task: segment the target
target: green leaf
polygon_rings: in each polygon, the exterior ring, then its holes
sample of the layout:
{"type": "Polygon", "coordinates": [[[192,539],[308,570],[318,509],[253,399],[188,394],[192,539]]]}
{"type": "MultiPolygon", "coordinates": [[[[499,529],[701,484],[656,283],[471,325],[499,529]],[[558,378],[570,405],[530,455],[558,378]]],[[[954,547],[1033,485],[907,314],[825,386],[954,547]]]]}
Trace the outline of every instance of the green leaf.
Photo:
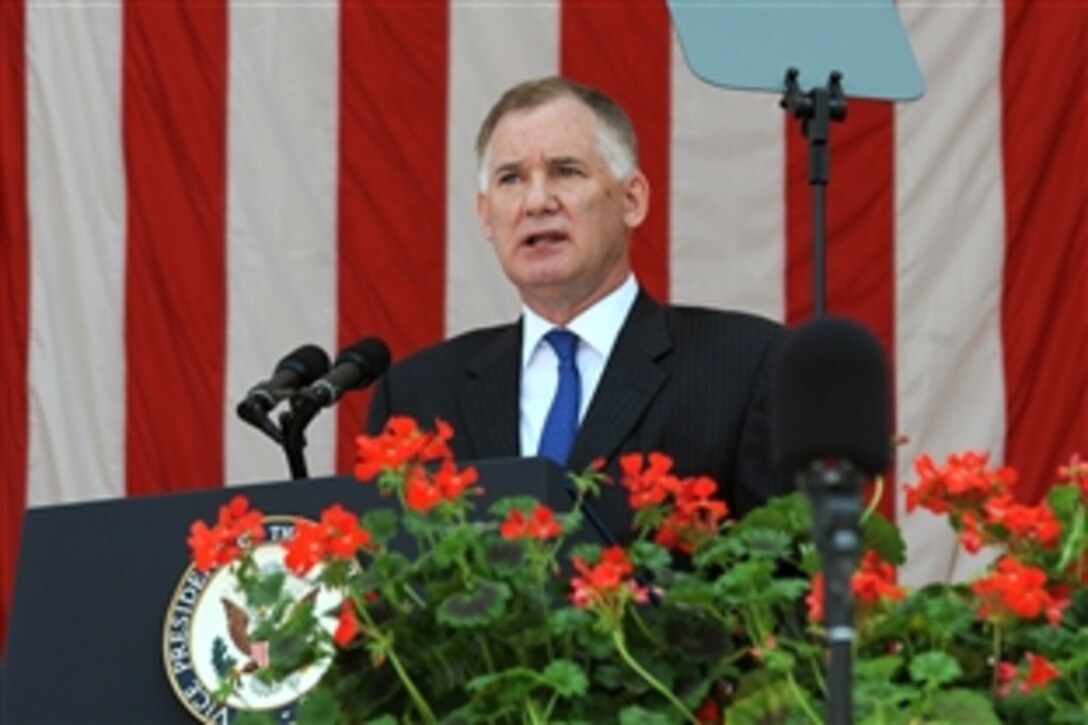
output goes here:
{"type": "Polygon", "coordinates": [[[286,574],[283,570],[265,573],[248,591],[248,602],[253,608],[270,607],[276,604],[283,593],[286,574]]]}
{"type": "Polygon", "coordinates": [[[769,529],[783,532],[793,539],[809,539],[811,530],[811,519],[808,502],[804,494],[796,492],[787,496],[774,498],[764,505],[749,512],[737,526],[740,531],[756,528],[769,529]]]}
{"type": "Polygon", "coordinates": [[[342,721],[339,705],[333,692],[327,688],[318,687],[305,696],[300,703],[296,713],[296,718],[299,725],[306,725],[310,723],[330,723],[342,721]]]}
{"type": "Polygon", "coordinates": [[[523,542],[519,540],[512,541],[506,540],[492,540],[485,545],[485,557],[488,564],[494,572],[500,576],[508,576],[520,571],[525,560],[525,547],[523,542]]]}
{"type": "Polygon", "coordinates": [[[384,714],[380,716],[366,721],[366,725],[399,725],[399,720],[391,714],[384,714]]]}
{"type": "Polygon", "coordinates": [[[469,692],[480,692],[501,685],[507,690],[513,687],[518,687],[522,692],[527,693],[540,676],[532,670],[524,667],[514,667],[499,672],[484,674],[472,678],[465,686],[469,692]]]}
{"type": "Polygon", "coordinates": [[[427,539],[432,536],[441,537],[448,525],[444,518],[440,516],[439,511],[441,504],[424,514],[411,510],[405,510],[402,520],[405,530],[418,539],[427,539]]]}
{"type": "Polygon", "coordinates": [[[719,568],[727,568],[735,561],[742,557],[743,553],[736,537],[728,537],[723,538],[711,539],[698,546],[692,557],[692,562],[697,569],[702,570],[714,567],[719,568]]]}
{"type": "Polygon", "coordinates": [[[548,627],[552,634],[558,637],[579,631],[585,631],[594,621],[592,616],[584,610],[571,607],[565,607],[552,613],[547,622],[548,627]]]}
{"type": "Polygon", "coordinates": [[[262,710],[253,710],[239,709],[231,720],[231,724],[252,725],[276,725],[276,719],[270,711],[262,710]]]}
{"type": "Polygon", "coordinates": [[[883,560],[896,566],[902,565],[906,559],[906,546],[898,527],[878,512],[874,511],[865,521],[862,526],[863,549],[875,551],[883,560]]]}
{"type": "Polygon", "coordinates": [[[949,683],[954,680],[962,674],[962,670],[958,662],[952,657],[944,652],[932,650],[915,656],[911,661],[909,667],[910,675],[913,681],[934,687],[949,683]]]}
{"type": "Polygon", "coordinates": [[[467,552],[472,549],[479,533],[471,526],[455,526],[446,528],[442,536],[436,544],[433,550],[435,563],[443,567],[450,566],[467,558],[467,552]]]}
{"type": "Polygon", "coordinates": [[[866,679],[890,682],[903,665],[903,657],[896,655],[888,655],[871,659],[862,660],[856,663],[855,670],[858,679],[866,679]]]}
{"type": "Polygon", "coordinates": [[[362,517],[362,524],[369,532],[373,541],[383,545],[388,543],[396,533],[399,517],[396,511],[390,508],[380,508],[368,511],[362,517]]]}
{"type": "Polygon", "coordinates": [[[675,711],[664,713],[654,712],[636,705],[632,705],[624,708],[619,712],[619,723],[622,725],[671,725],[674,721],[673,715],[675,711]]]}
{"type": "Polygon", "coordinates": [[[970,723],[974,725],[997,725],[1001,722],[994,710],[989,698],[975,691],[963,689],[953,689],[934,693],[928,713],[933,720],[954,723],[970,723]]]}
{"type": "Polygon", "coordinates": [[[768,680],[765,671],[752,678],[743,678],[734,704],[725,711],[725,720],[731,725],[762,725],[766,723],[781,723],[790,725],[811,722],[806,718],[803,704],[797,701],[801,697],[811,712],[823,713],[823,706],[813,700],[806,690],[794,691],[785,680],[768,680]]]}
{"type": "Polygon", "coordinates": [[[1077,509],[1082,496],[1079,486],[1068,484],[1053,486],[1049,491],[1046,498],[1047,504],[1063,525],[1068,525],[1077,509]]]}
{"type": "Polygon", "coordinates": [[[233,657],[229,655],[227,647],[222,637],[216,636],[213,641],[212,654],[212,663],[217,675],[221,679],[227,677],[231,670],[237,664],[237,660],[233,657]]]}
{"type": "Polygon", "coordinates": [[[667,598],[665,604],[654,612],[654,624],[671,652],[678,653],[670,658],[677,661],[700,663],[717,662],[735,649],[730,633],[719,619],[695,608],[672,605],[667,598]]]}
{"type": "Polygon", "coordinates": [[[782,559],[791,557],[793,553],[794,540],[787,532],[775,529],[759,527],[761,528],[746,528],[741,532],[740,539],[746,550],[747,555],[754,558],[775,559],[782,559]]]}
{"type": "Polygon", "coordinates": [[[863,725],[889,725],[893,723],[901,723],[905,725],[909,722],[910,705],[922,699],[923,691],[917,687],[872,679],[858,679],[853,689],[854,710],[856,718],[863,725]]]}
{"type": "Polygon", "coordinates": [[[449,595],[438,607],[436,613],[438,621],[453,627],[462,628],[480,627],[495,621],[504,613],[506,603],[510,596],[510,589],[505,583],[477,580],[473,589],[449,595]]]}
{"type": "Polygon", "coordinates": [[[410,567],[410,562],[404,555],[394,552],[387,552],[374,559],[358,578],[358,585],[363,593],[380,589],[383,584],[398,582],[403,579],[410,567]]]}
{"type": "Polygon", "coordinates": [[[558,659],[549,663],[542,674],[544,682],[556,692],[560,697],[567,698],[584,695],[588,689],[588,680],[583,669],[570,660],[558,659]]]}
{"type": "Polygon", "coordinates": [[[501,519],[505,519],[511,511],[516,509],[526,513],[532,510],[539,502],[535,497],[527,495],[521,495],[517,496],[511,496],[502,498],[495,502],[488,508],[488,512],[492,515],[501,519]]]}
{"type": "Polygon", "coordinates": [[[765,560],[744,561],[735,565],[713,583],[713,590],[719,595],[732,602],[739,603],[749,601],[757,596],[760,591],[770,585],[775,568],[775,563],[765,560]]]}
{"type": "Polygon", "coordinates": [[[672,564],[672,557],[668,550],[656,544],[646,541],[641,541],[634,544],[629,551],[632,562],[639,568],[650,572],[655,575],[670,568],[672,564]]]}
{"type": "Polygon", "coordinates": [[[775,580],[762,590],[760,600],[768,603],[797,601],[810,590],[810,581],[796,578],[784,578],[775,580]]]}
{"type": "Polygon", "coordinates": [[[601,545],[582,542],[571,546],[569,553],[570,559],[578,557],[590,563],[598,561],[600,557],[601,545]]]}

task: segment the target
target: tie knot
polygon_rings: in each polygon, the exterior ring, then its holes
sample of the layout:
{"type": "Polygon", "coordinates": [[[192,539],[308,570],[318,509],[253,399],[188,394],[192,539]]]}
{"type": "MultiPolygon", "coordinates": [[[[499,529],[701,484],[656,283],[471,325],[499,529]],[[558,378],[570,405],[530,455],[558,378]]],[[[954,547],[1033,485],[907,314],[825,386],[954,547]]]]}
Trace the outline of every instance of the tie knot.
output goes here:
{"type": "Polygon", "coordinates": [[[551,346],[562,363],[571,363],[574,359],[575,348],[579,339],[577,335],[569,330],[558,328],[554,328],[545,335],[545,339],[551,346]]]}

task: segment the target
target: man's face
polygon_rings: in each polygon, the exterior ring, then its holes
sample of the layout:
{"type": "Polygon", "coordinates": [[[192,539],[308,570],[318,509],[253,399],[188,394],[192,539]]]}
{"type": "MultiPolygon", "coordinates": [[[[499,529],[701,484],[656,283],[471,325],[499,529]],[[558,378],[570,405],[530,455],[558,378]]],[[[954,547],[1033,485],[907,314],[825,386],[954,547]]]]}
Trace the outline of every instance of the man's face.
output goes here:
{"type": "Polygon", "coordinates": [[[485,163],[487,183],[476,202],[483,232],[493,244],[504,272],[518,289],[524,302],[537,313],[557,323],[564,323],[620,284],[629,272],[628,245],[631,231],[643,221],[648,207],[648,182],[639,171],[621,180],[612,173],[598,147],[596,118],[590,109],[573,97],[562,97],[532,109],[516,111],[504,116],[494,129],[485,163]]]}

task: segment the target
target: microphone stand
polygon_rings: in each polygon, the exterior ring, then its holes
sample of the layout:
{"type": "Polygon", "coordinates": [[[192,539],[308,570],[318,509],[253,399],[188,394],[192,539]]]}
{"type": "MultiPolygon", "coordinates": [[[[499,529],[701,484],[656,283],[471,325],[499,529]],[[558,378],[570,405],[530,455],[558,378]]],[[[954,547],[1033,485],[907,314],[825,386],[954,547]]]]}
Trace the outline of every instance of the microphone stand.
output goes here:
{"type": "MultiPolygon", "coordinates": [[[[853,722],[852,703],[852,661],[854,609],[850,580],[858,562],[860,546],[861,477],[847,461],[838,465],[815,464],[802,477],[800,489],[806,490],[811,504],[815,540],[823,561],[824,585],[824,615],[829,657],[829,673],[827,714],[830,725],[848,725],[853,722]]],[[[809,181],[812,197],[813,317],[822,319],[826,314],[826,187],[829,183],[830,169],[829,143],[831,123],[846,118],[846,105],[841,72],[833,69],[825,86],[802,91],[798,82],[800,70],[790,66],[785,75],[786,90],[779,105],[801,122],[802,133],[809,142],[809,181]]]]}
{"type": "Polygon", "coordinates": [[[824,317],[826,310],[826,215],[825,188],[829,182],[829,164],[830,156],[828,147],[831,121],[842,121],[846,115],[846,101],[841,83],[842,75],[839,71],[831,71],[827,85],[805,92],[801,90],[798,81],[800,73],[797,68],[789,67],[785,79],[786,90],[779,104],[796,118],[800,119],[802,132],[809,142],[809,183],[812,188],[813,262],[813,289],[814,317],[824,317]]]}
{"type": "Polygon", "coordinates": [[[284,433],[281,444],[286,456],[292,480],[303,480],[309,478],[308,467],[304,452],[306,444],[305,429],[320,409],[310,398],[293,394],[290,399],[289,410],[283,411],[280,415],[280,427],[284,433]]]}
{"type": "Polygon", "coordinates": [[[852,701],[852,652],[854,640],[854,612],[851,577],[857,566],[861,545],[860,525],[862,476],[849,462],[817,462],[799,476],[799,488],[805,491],[810,501],[813,523],[813,537],[822,558],[824,581],[824,620],[829,658],[827,722],[833,725],[848,725],[853,722],[852,701]]]}

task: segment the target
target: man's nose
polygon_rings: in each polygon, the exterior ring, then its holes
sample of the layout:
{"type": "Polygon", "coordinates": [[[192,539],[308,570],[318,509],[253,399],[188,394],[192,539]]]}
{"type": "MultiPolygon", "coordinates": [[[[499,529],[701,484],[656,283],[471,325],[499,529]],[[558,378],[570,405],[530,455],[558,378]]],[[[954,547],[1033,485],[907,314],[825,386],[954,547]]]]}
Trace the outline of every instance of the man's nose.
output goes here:
{"type": "Polygon", "coordinates": [[[526,190],[526,212],[531,213],[547,213],[555,210],[557,204],[553,188],[546,175],[532,175],[529,179],[526,190]]]}

